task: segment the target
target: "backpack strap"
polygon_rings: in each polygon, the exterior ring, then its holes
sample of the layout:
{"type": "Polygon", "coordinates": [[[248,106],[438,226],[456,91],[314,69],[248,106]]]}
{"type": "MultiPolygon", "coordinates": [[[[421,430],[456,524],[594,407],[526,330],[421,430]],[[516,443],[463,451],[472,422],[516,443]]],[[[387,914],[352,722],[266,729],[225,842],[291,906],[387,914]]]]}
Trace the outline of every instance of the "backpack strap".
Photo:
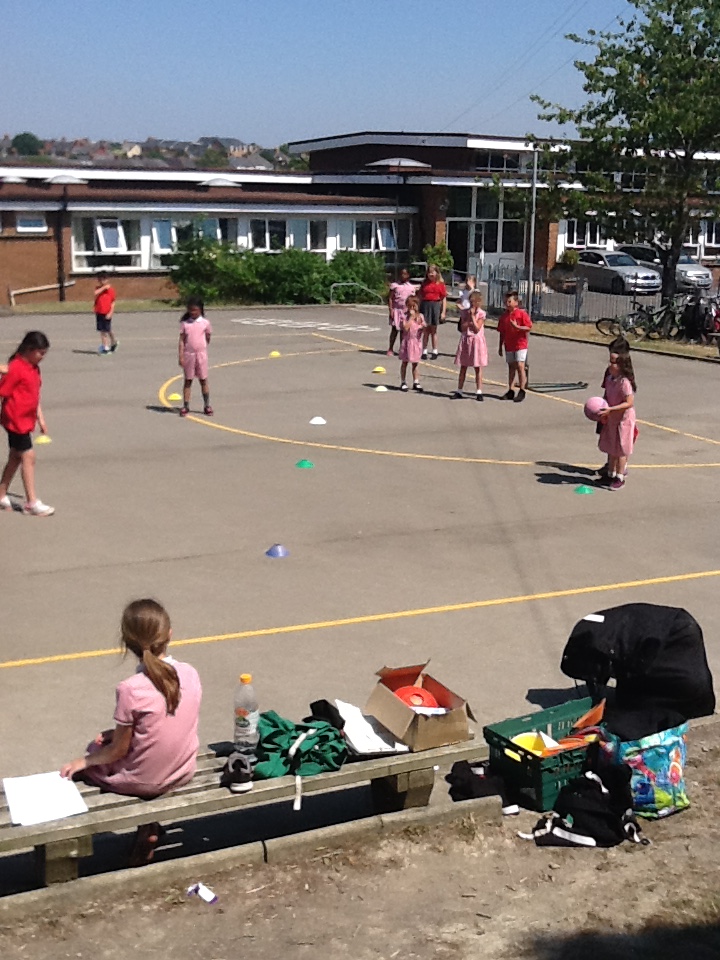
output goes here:
{"type": "MultiPolygon", "coordinates": [[[[295,758],[299,748],[306,738],[313,735],[317,732],[315,728],[310,727],[297,737],[288,750],[288,755],[290,762],[291,771],[295,765],[295,758]]],[[[302,778],[295,772],[295,797],[293,803],[293,810],[296,812],[300,810],[302,805],[302,778]]]]}

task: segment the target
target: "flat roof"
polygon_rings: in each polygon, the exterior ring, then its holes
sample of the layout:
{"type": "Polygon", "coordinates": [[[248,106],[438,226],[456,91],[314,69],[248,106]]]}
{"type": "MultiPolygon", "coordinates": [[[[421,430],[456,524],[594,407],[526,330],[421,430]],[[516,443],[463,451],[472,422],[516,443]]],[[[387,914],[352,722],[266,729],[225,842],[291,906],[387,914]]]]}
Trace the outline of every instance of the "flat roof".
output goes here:
{"type": "Polygon", "coordinates": [[[295,154],[365,145],[365,144],[432,147],[457,147],[471,149],[494,149],[533,150],[532,144],[524,137],[503,137],[462,133],[427,132],[371,131],[360,131],[328,137],[297,141],[288,144],[289,153],[295,154]]]}

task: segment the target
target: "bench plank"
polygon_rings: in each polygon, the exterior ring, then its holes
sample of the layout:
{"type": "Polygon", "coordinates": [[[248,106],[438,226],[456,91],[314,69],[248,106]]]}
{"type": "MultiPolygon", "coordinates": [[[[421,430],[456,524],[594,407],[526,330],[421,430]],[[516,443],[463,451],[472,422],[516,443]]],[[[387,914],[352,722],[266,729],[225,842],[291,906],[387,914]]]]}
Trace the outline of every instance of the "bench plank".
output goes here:
{"type": "MultiPolygon", "coordinates": [[[[104,794],[108,798],[85,814],[29,827],[3,825],[0,829],[0,852],[10,852],[76,838],[89,837],[99,833],[127,830],[152,821],[171,822],[181,818],[201,817],[246,806],[254,806],[295,797],[295,782],[293,776],[255,782],[252,790],[244,794],[235,794],[216,785],[218,781],[213,777],[210,783],[201,782],[196,790],[192,783],[186,788],[150,801],[104,794]]],[[[487,748],[484,742],[470,741],[416,753],[403,754],[364,761],[348,762],[339,771],[303,778],[303,794],[311,794],[393,777],[415,771],[431,771],[438,762],[464,759],[473,760],[487,757],[487,748]]],[[[415,786],[422,791],[421,778],[415,780],[415,786]]]]}

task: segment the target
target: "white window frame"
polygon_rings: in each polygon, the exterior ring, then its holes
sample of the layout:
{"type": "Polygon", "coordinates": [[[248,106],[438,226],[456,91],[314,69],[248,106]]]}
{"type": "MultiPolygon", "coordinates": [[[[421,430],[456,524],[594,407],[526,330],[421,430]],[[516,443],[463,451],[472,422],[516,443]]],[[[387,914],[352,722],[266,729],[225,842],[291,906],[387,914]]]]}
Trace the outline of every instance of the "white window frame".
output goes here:
{"type": "Polygon", "coordinates": [[[309,250],[309,236],[310,232],[309,221],[308,217],[295,217],[289,218],[286,222],[286,243],[290,249],[296,249],[305,251],[309,250]],[[304,235],[295,229],[300,224],[304,224],[304,235]],[[296,240],[303,241],[297,244],[296,240]]]}
{"type": "Polygon", "coordinates": [[[356,250],[355,229],[355,223],[354,219],[342,219],[338,221],[337,240],[337,247],[338,251],[352,251],[356,250]],[[342,245],[342,227],[346,228],[347,235],[345,238],[350,240],[350,245],[342,245]]]}
{"type": "Polygon", "coordinates": [[[95,220],[95,231],[101,253],[115,253],[122,254],[128,252],[124,229],[119,218],[99,218],[95,220]],[[117,231],[118,241],[118,246],[112,246],[108,245],[103,228],[105,224],[114,224],[114,229],[117,231]]]}
{"type": "Polygon", "coordinates": [[[43,212],[21,212],[16,213],[16,233],[46,233],[48,229],[46,214],[43,212]],[[32,225],[28,226],[21,223],[23,218],[29,220],[42,221],[42,224],[32,225]]]}
{"type": "Polygon", "coordinates": [[[590,247],[601,247],[605,245],[607,239],[601,226],[597,221],[571,218],[566,220],[566,247],[581,250],[590,247]],[[580,225],[582,225],[582,238],[580,238],[580,225]],[[571,230],[574,235],[573,240],[570,240],[571,230]],[[591,238],[593,233],[596,239],[591,238]]]}
{"type": "Polygon", "coordinates": [[[720,220],[705,220],[705,247],[720,248],[720,220]]]}
{"type": "Polygon", "coordinates": [[[375,239],[378,249],[384,252],[386,251],[395,252],[398,250],[397,239],[397,233],[395,221],[391,219],[379,219],[375,221],[375,239]],[[393,245],[387,246],[383,238],[382,224],[386,230],[389,224],[389,230],[393,245]]]}
{"type": "Polygon", "coordinates": [[[176,239],[176,233],[172,219],[167,217],[161,217],[159,218],[154,218],[151,223],[152,253],[156,255],[169,254],[175,251],[176,239]],[[156,223],[169,223],[170,229],[170,246],[161,246],[159,234],[157,230],[156,223]]]}

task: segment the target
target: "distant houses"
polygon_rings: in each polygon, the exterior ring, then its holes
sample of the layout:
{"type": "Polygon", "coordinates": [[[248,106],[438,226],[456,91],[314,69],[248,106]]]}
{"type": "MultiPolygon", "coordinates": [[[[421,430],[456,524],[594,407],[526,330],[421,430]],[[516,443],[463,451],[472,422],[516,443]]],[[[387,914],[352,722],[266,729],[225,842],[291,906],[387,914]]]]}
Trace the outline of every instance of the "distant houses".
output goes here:
{"type": "MultiPolygon", "coordinates": [[[[64,138],[43,140],[40,154],[28,159],[47,164],[75,163],[84,166],[121,166],[178,169],[201,169],[208,167],[242,170],[267,170],[296,168],[297,164],[280,148],[265,149],[253,142],[248,143],[234,137],[206,136],[193,141],[165,139],[150,137],[145,140],[93,141],[87,138],[71,139],[64,138]]],[[[6,133],[0,140],[0,158],[9,160],[26,158],[13,147],[13,137],[6,133]]]]}

